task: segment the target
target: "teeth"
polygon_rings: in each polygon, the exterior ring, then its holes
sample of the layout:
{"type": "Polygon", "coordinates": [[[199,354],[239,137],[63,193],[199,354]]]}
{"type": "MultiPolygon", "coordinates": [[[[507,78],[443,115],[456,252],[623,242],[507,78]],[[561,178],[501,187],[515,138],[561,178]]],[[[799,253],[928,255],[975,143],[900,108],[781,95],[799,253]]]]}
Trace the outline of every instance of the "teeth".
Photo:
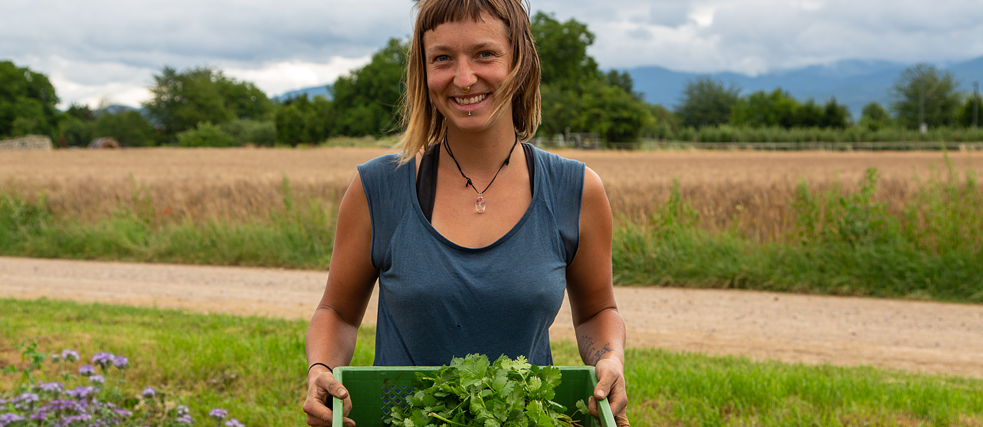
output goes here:
{"type": "Polygon", "coordinates": [[[483,94],[472,97],[468,98],[463,98],[455,97],[456,102],[461,105],[468,105],[476,103],[481,101],[485,99],[487,95],[483,94]]]}

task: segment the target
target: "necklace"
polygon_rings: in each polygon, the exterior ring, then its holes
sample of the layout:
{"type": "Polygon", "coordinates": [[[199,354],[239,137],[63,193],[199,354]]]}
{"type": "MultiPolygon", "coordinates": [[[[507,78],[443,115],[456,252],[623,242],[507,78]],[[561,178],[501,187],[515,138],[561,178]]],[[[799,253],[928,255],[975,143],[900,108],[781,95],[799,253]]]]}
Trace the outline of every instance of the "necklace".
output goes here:
{"type": "Polygon", "coordinates": [[[478,196],[475,202],[476,211],[480,214],[485,212],[486,208],[486,203],[482,194],[488,190],[503,168],[508,165],[513,151],[517,143],[517,137],[508,155],[492,179],[484,190],[479,191],[474,185],[471,179],[465,175],[454,155],[446,138],[445,139],[445,146],[449,155],[454,161],[460,173],[466,180],[466,187],[469,186],[475,190],[478,196]]]}

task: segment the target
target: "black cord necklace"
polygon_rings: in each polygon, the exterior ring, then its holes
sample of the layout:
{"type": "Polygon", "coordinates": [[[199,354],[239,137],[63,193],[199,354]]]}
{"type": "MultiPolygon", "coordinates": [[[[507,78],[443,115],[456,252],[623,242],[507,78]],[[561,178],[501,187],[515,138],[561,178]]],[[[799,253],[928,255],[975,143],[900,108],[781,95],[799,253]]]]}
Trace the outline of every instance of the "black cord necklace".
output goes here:
{"type": "Polygon", "coordinates": [[[475,190],[478,196],[475,202],[476,211],[480,214],[485,212],[486,204],[482,194],[488,190],[503,168],[509,164],[511,156],[517,143],[517,136],[509,153],[509,154],[501,165],[493,178],[485,188],[484,190],[480,191],[475,187],[471,179],[464,174],[459,163],[451,150],[450,146],[446,137],[445,138],[445,146],[448,153],[455,163],[460,173],[466,180],[466,187],[469,186],[475,190]]]}

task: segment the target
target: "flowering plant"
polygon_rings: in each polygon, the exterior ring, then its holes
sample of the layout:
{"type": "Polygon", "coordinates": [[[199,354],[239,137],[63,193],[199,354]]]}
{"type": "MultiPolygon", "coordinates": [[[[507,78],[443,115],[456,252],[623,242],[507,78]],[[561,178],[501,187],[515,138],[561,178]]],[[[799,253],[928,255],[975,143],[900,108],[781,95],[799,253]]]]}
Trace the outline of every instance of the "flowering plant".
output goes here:
{"type": "MultiPolygon", "coordinates": [[[[179,427],[191,426],[195,423],[188,407],[165,402],[165,393],[148,385],[137,395],[127,396],[122,389],[124,372],[131,365],[127,357],[106,352],[98,353],[91,358],[91,363],[79,367],[74,365],[84,363],[77,352],[67,349],[49,359],[46,354],[39,352],[36,343],[20,347],[23,360],[28,362],[27,366],[19,370],[9,366],[2,371],[6,374],[20,373],[22,377],[20,383],[10,390],[0,390],[0,427],[50,426],[55,427],[88,426],[109,426],[134,427],[138,426],[179,427]],[[59,381],[45,381],[45,360],[54,364],[52,371],[57,370],[59,381]],[[93,365],[101,367],[102,375],[96,374],[93,365]]],[[[225,409],[215,408],[208,414],[217,425],[229,414],[225,409]]],[[[228,427],[245,427],[237,420],[233,418],[224,423],[228,427]]]]}

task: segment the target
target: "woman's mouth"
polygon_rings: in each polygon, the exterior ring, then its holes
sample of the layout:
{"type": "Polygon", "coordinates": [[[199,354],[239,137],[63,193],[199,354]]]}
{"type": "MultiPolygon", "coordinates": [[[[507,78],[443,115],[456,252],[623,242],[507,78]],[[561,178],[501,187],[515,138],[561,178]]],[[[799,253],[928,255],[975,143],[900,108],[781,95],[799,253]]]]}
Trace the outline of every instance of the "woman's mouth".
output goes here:
{"type": "Polygon", "coordinates": [[[465,106],[478,103],[487,98],[487,94],[482,94],[469,97],[454,97],[455,102],[460,105],[465,106]]]}

